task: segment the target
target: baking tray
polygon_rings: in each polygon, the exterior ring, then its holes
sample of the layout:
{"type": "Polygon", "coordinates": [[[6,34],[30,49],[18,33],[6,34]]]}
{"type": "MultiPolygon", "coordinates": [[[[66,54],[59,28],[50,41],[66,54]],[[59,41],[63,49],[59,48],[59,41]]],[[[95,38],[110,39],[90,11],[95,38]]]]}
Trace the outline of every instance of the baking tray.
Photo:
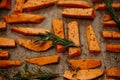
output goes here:
{"type": "MultiPolygon", "coordinates": [[[[7,24],[7,30],[5,31],[0,31],[0,37],[6,37],[14,39],[16,39],[20,37],[26,39],[37,39],[40,37],[34,36],[25,36],[21,34],[15,33],[17,32],[12,32],[10,29],[10,27],[14,26],[19,27],[26,27],[43,28],[50,29],[52,32],[51,22],[52,18],[57,18],[62,19],[64,23],[66,39],[67,37],[67,23],[71,21],[75,20],[79,22],[79,28],[81,45],[84,45],[80,48],[82,49],[82,53],[81,56],[73,58],[71,59],[100,59],[102,62],[102,66],[99,68],[105,70],[106,68],[115,67],[120,67],[120,53],[116,53],[106,52],[105,49],[105,45],[108,43],[116,43],[120,44],[120,40],[110,39],[104,39],[101,34],[101,31],[104,30],[115,30],[116,32],[117,28],[115,27],[103,27],[102,23],[103,21],[103,16],[105,15],[105,11],[98,11],[96,12],[96,16],[94,20],[81,19],[63,18],[61,15],[61,10],[65,7],[59,7],[55,5],[52,6],[47,8],[46,8],[30,12],[26,12],[29,13],[40,14],[45,16],[47,18],[41,23],[34,24],[32,23],[12,24],[7,24]],[[86,37],[86,28],[88,25],[92,25],[98,40],[101,48],[101,53],[95,53],[93,54],[88,51],[88,47],[86,37]]],[[[31,64],[27,64],[29,65],[29,70],[33,71],[32,70],[33,68],[38,69],[36,68],[40,68],[43,70],[53,71],[57,73],[62,73],[59,75],[61,76],[56,78],[53,80],[65,80],[62,76],[64,74],[62,74],[68,67],[66,61],[70,59],[67,54],[69,52],[63,53],[57,53],[55,48],[52,48],[44,52],[36,52],[26,49],[23,47],[21,47],[16,41],[16,47],[14,48],[5,48],[2,50],[8,50],[10,54],[10,59],[13,60],[19,60],[23,62],[25,58],[29,58],[42,56],[55,55],[60,55],[60,59],[61,57],[59,64],[55,64],[42,66],[41,67],[36,65],[31,64]]],[[[13,80],[12,77],[16,72],[18,70],[22,70],[22,66],[20,67],[15,67],[3,70],[3,73],[10,78],[4,79],[7,80],[13,80]]],[[[0,21],[3,21],[1,17],[5,15],[7,15],[12,14],[15,0],[12,0],[12,9],[11,11],[5,10],[0,10],[0,21]]],[[[104,76],[101,77],[96,79],[97,80],[101,79],[106,77],[104,76]]],[[[91,0],[87,0],[89,3],[90,1],[91,6],[93,6],[93,3],[91,3],[91,0]]],[[[120,2],[120,0],[114,0],[119,2],[120,2]]]]}

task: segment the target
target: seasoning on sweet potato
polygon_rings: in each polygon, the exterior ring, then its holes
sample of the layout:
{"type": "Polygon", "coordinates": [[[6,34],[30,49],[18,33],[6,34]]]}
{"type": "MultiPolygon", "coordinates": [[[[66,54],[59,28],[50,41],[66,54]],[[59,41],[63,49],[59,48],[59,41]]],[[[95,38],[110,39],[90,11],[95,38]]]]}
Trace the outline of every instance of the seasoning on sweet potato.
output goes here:
{"type": "Polygon", "coordinates": [[[115,52],[120,52],[120,44],[107,44],[106,47],[106,51],[115,52]]]}
{"type": "Polygon", "coordinates": [[[103,75],[104,71],[103,70],[95,69],[91,69],[89,70],[80,70],[76,72],[67,70],[65,71],[63,76],[68,79],[71,80],[91,80],[96,78],[102,75],[103,75]]]}
{"type": "Polygon", "coordinates": [[[12,27],[11,30],[16,32],[19,33],[23,34],[24,35],[39,35],[40,33],[45,34],[48,32],[51,32],[49,30],[40,28],[31,28],[19,27],[12,27]]]}
{"type": "Polygon", "coordinates": [[[19,38],[17,40],[19,44],[20,45],[28,49],[35,51],[45,51],[52,47],[52,41],[48,41],[42,44],[39,44],[35,43],[35,40],[31,40],[19,38]]]}
{"type": "Polygon", "coordinates": [[[15,0],[14,12],[15,14],[20,13],[24,12],[23,11],[23,5],[25,1],[26,0],[15,0]]]}
{"type": "Polygon", "coordinates": [[[67,17],[78,18],[83,18],[94,19],[95,15],[94,10],[93,8],[86,8],[88,9],[80,8],[65,8],[64,10],[63,8],[62,15],[63,17],[67,17]]]}
{"type": "Polygon", "coordinates": [[[0,30],[4,30],[8,27],[6,27],[6,23],[4,22],[0,22],[0,30]]]}
{"type": "Polygon", "coordinates": [[[11,8],[11,0],[2,0],[0,3],[0,8],[4,8],[10,10],[11,8]]]}
{"type": "Polygon", "coordinates": [[[11,60],[0,60],[0,65],[1,63],[0,68],[8,68],[12,67],[21,66],[22,64],[22,62],[21,61],[11,60]]]}
{"type": "MultiPolygon", "coordinates": [[[[107,9],[106,4],[99,4],[95,6],[95,10],[106,10],[107,9]]],[[[112,3],[112,7],[117,10],[119,10],[120,8],[120,3],[112,3]]]]}
{"type": "MultiPolygon", "coordinates": [[[[78,22],[77,21],[72,21],[68,23],[68,39],[73,42],[75,42],[73,43],[77,46],[81,46],[80,45],[79,33],[78,22]]],[[[78,56],[80,56],[81,52],[81,51],[80,47],[69,47],[68,52],[68,54],[70,58],[78,56]]]]}
{"type": "Polygon", "coordinates": [[[87,39],[89,50],[91,53],[97,52],[97,53],[101,51],[97,38],[95,35],[95,34],[91,25],[87,27],[86,30],[87,39]]]}
{"type": "Polygon", "coordinates": [[[6,22],[7,23],[22,23],[24,22],[29,23],[27,22],[37,23],[41,22],[46,18],[44,16],[36,14],[20,13],[18,14],[14,14],[6,16],[3,16],[3,18],[6,22]]]}
{"type": "Polygon", "coordinates": [[[64,1],[60,0],[57,2],[58,7],[59,6],[72,7],[87,8],[91,7],[90,6],[90,5],[87,1],[81,0],[71,1],[73,0],[62,0],[64,1]]]}
{"type": "Polygon", "coordinates": [[[0,50],[0,59],[8,59],[9,58],[9,54],[8,51],[2,50],[0,50]]]}
{"type": "Polygon", "coordinates": [[[106,72],[106,76],[109,77],[120,78],[120,68],[114,67],[107,69],[106,72]]]}
{"type": "Polygon", "coordinates": [[[0,37],[0,47],[15,47],[15,41],[13,39],[2,37],[0,37]]]}
{"type": "Polygon", "coordinates": [[[92,0],[92,2],[96,3],[104,1],[102,0],[92,0]]]}
{"type": "Polygon", "coordinates": [[[117,39],[120,39],[120,32],[114,31],[102,31],[102,34],[104,38],[110,38],[115,39],[113,38],[117,39]]]}
{"type": "Polygon", "coordinates": [[[104,21],[108,21],[112,20],[111,16],[107,14],[104,16],[104,17],[103,21],[106,22],[104,21]]]}
{"type": "Polygon", "coordinates": [[[85,60],[70,60],[69,62],[71,65],[72,66],[75,68],[78,67],[81,69],[93,69],[101,66],[101,61],[99,60],[91,59],[87,59],[85,60]]]}
{"type": "Polygon", "coordinates": [[[24,5],[23,7],[25,11],[30,11],[37,10],[38,9],[47,7],[52,5],[58,0],[27,0],[27,1],[24,5]]]}
{"type": "MultiPolygon", "coordinates": [[[[65,36],[64,33],[65,35],[64,28],[63,21],[59,19],[55,19],[55,17],[52,21],[52,27],[55,35],[61,38],[65,38],[65,36]]],[[[66,49],[62,46],[64,45],[59,44],[57,46],[56,44],[56,49],[58,53],[65,52],[66,49]]]]}
{"type": "Polygon", "coordinates": [[[59,62],[59,58],[61,58],[57,55],[53,55],[55,56],[48,56],[35,58],[31,58],[25,59],[26,62],[38,65],[39,66],[41,66],[54,63],[58,63],[59,62]]]}
{"type": "Polygon", "coordinates": [[[108,26],[112,27],[113,25],[113,27],[117,26],[116,22],[113,20],[109,20],[111,21],[105,21],[103,22],[103,26],[107,26],[110,27],[108,26]]]}

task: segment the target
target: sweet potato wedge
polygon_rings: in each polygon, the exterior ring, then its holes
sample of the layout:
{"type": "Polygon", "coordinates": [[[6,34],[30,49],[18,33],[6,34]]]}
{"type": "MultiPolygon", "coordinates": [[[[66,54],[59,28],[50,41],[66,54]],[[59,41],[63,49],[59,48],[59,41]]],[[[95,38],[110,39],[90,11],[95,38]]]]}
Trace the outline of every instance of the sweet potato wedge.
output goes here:
{"type": "Polygon", "coordinates": [[[64,1],[60,0],[57,2],[58,7],[59,6],[72,7],[87,8],[90,8],[90,4],[86,1],[82,0],[78,0],[74,1],[70,0],[62,0],[64,1]]]}
{"type": "Polygon", "coordinates": [[[115,52],[120,52],[120,44],[107,44],[106,47],[106,51],[115,52]]]}
{"type": "Polygon", "coordinates": [[[95,15],[94,10],[93,8],[89,8],[85,9],[81,8],[65,8],[64,10],[63,8],[62,15],[63,17],[67,17],[78,18],[83,18],[94,19],[95,15]]]}
{"type": "Polygon", "coordinates": [[[91,53],[97,52],[97,53],[101,51],[98,41],[93,30],[92,26],[91,25],[86,28],[86,33],[87,39],[89,50],[91,53]]]}
{"type": "Polygon", "coordinates": [[[120,78],[120,68],[114,67],[107,69],[106,72],[106,76],[109,77],[120,78]]]}
{"type": "Polygon", "coordinates": [[[106,22],[104,21],[108,21],[112,20],[111,16],[107,14],[104,16],[104,17],[103,21],[106,22]]]}
{"type": "Polygon", "coordinates": [[[24,35],[39,35],[40,33],[45,34],[48,32],[50,32],[50,30],[38,28],[30,28],[18,27],[12,27],[11,30],[16,32],[19,33],[23,34],[24,35]]]}
{"type": "MultiPolygon", "coordinates": [[[[107,9],[106,4],[99,4],[95,6],[95,10],[106,10],[107,9]]],[[[112,3],[112,7],[117,10],[120,10],[120,3],[112,3]]]]}
{"type": "MultiPolygon", "coordinates": [[[[53,31],[55,35],[61,38],[65,38],[65,34],[64,29],[63,21],[59,19],[54,19],[56,18],[52,19],[52,25],[53,31]]],[[[57,45],[56,46],[56,50],[58,53],[65,52],[66,49],[62,46],[64,45],[59,44],[57,45]]]]}
{"type": "Polygon", "coordinates": [[[15,47],[15,41],[12,39],[8,38],[0,37],[0,47],[15,47]]]}
{"type": "MultiPolygon", "coordinates": [[[[74,43],[76,46],[80,46],[79,31],[78,26],[78,22],[76,21],[72,21],[68,23],[68,39],[73,42],[74,42],[74,43]]],[[[80,56],[81,52],[81,51],[80,47],[69,47],[68,52],[70,58],[78,56],[80,56]]]]}
{"type": "Polygon", "coordinates": [[[8,59],[9,58],[9,54],[8,51],[2,50],[0,50],[0,59],[8,59]]]}
{"type": "Polygon", "coordinates": [[[92,0],[92,2],[96,3],[104,1],[102,0],[92,0]]]}
{"type": "Polygon", "coordinates": [[[101,66],[101,61],[99,60],[91,59],[87,59],[85,60],[70,60],[69,62],[71,65],[72,66],[75,68],[78,67],[81,69],[93,69],[101,66]]]}
{"type": "Polygon", "coordinates": [[[2,0],[0,4],[0,8],[4,8],[10,10],[11,8],[11,0],[2,0]]]}
{"type": "Polygon", "coordinates": [[[25,1],[26,0],[15,0],[14,13],[16,14],[24,12],[23,11],[23,5],[25,1]]]}
{"type": "Polygon", "coordinates": [[[38,9],[47,7],[52,5],[58,0],[27,0],[27,1],[24,5],[23,7],[25,11],[30,11],[37,10],[38,9]]]}
{"type": "Polygon", "coordinates": [[[6,22],[7,23],[24,23],[22,22],[29,23],[27,22],[37,23],[41,22],[46,18],[44,16],[36,14],[20,13],[18,14],[14,14],[6,16],[3,16],[3,18],[6,22]]]}
{"type": "Polygon", "coordinates": [[[39,44],[35,43],[35,40],[31,40],[19,38],[17,40],[19,44],[20,45],[30,50],[37,51],[45,51],[52,47],[52,41],[48,41],[42,44],[39,44]]]}
{"type": "Polygon", "coordinates": [[[21,61],[9,60],[0,60],[0,65],[1,63],[0,68],[8,68],[12,67],[21,66],[22,64],[22,62],[21,61]]]}
{"type": "Polygon", "coordinates": [[[65,71],[63,76],[68,79],[71,80],[91,80],[96,78],[102,75],[103,75],[104,71],[103,70],[95,69],[91,69],[89,70],[80,70],[76,72],[67,70],[65,71]]]}
{"type": "Polygon", "coordinates": [[[102,34],[104,38],[108,38],[115,39],[113,38],[117,39],[120,39],[120,32],[114,31],[102,31],[102,34]]]}
{"type": "Polygon", "coordinates": [[[48,56],[35,58],[31,58],[25,59],[26,62],[38,65],[39,66],[41,66],[54,63],[58,63],[59,62],[59,58],[61,58],[57,55],[53,55],[55,56],[48,56]]]}
{"type": "Polygon", "coordinates": [[[5,22],[0,22],[0,30],[5,30],[7,27],[5,22]]]}
{"type": "Polygon", "coordinates": [[[113,20],[109,20],[111,21],[107,21],[103,22],[103,26],[113,27],[117,26],[116,22],[113,20]]]}

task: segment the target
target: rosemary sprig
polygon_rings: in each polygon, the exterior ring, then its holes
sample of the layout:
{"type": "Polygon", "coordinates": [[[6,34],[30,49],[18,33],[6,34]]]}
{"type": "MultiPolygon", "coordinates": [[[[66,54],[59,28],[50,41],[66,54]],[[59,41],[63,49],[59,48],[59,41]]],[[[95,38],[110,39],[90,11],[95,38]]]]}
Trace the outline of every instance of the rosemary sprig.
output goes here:
{"type": "Polygon", "coordinates": [[[35,73],[29,71],[26,63],[24,67],[23,66],[23,71],[22,72],[18,72],[14,77],[15,80],[30,80],[34,79],[45,80],[50,80],[58,76],[59,75],[51,72],[42,71],[40,68],[37,72],[33,72],[35,73]]]}
{"type": "Polygon", "coordinates": [[[57,44],[61,44],[66,48],[71,46],[75,46],[73,42],[66,39],[63,39],[51,33],[46,33],[48,34],[40,34],[41,38],[40,39],[35,41],[35,43],[40,44],[41,44],[49,40],[51,40],[52,41],[54,46],[57,44]]]}
{"type": "Polygon", "coordinates": [[[116,14],[114,8],[110,5],[112,5],[113,0],[104,0],[105,3],[107,7],[108,11],[109,14],[116,23],[118,27],[119,31],[120,29],[120,21],[116,14]]]}

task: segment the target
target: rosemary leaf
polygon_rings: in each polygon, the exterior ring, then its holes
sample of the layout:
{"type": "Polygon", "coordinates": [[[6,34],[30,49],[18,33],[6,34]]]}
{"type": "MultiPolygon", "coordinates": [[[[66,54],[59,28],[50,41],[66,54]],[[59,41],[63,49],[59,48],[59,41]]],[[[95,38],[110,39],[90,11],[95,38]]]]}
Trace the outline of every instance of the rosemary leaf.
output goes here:
{"type": "Polygon", "coordinates": [[[115,10],[114,9],[111,5],[112,5],[113,0],[104,0],[105,3],[107,7],[108,11],[109,14],[116,23],[118,27],[119,31],[120,29],[120,21],[116,14],[115,10]]]}

